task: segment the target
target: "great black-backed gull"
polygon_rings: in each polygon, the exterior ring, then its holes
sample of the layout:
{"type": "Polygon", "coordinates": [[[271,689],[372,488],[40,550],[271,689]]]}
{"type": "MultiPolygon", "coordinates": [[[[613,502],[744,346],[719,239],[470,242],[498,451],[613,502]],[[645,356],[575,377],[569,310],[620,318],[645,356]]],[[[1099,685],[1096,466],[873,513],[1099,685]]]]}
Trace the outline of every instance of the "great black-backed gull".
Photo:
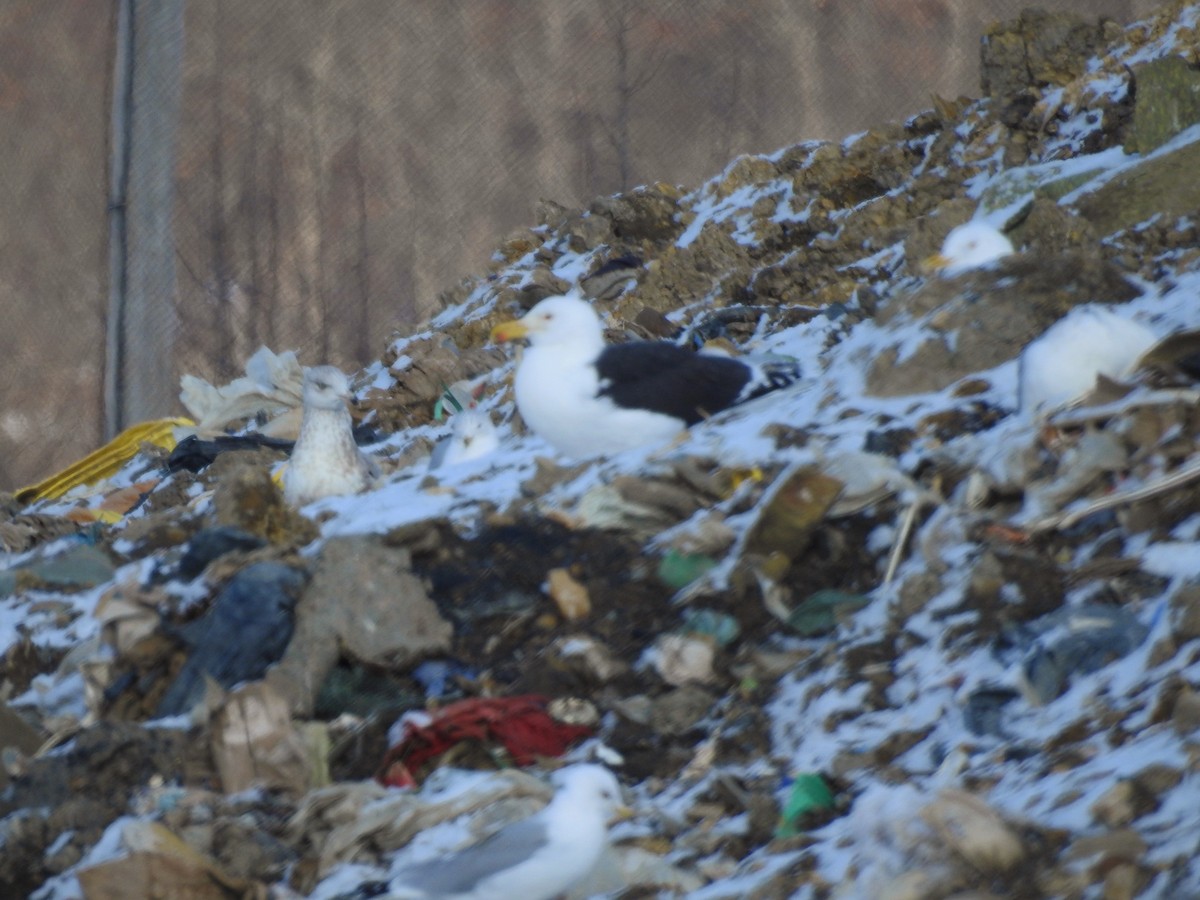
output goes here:
{"type": "Polygon", "coordinates": [[[666,342],[644,341],[606,346],[598,313],[576,293],[545,298],[520,319],[498,324],[492,331],[492,339],[499,343],[524,337],[531,343],[518,365],[514,386],[517,406],[528,426],[563,453],[576,459],[613,453],[637,446],[665,442],[685,428],[731,406],[791,384],[801,376],[795,361],[751,361],[691,350],[666,342]]]}
{"type": "Polygon", "coordinates": [[[1014,248],[1010,240],[995,227],[981,220],[973,220],[956,227],[949,232],[944,240],[941,251],[926,260],[926,267],[937,270],[943,277],[951,277],[989,264],[1013,253],[1014,248]]]}
{"type": "Polygon", "coordinates": [[[541,811],[528,818],[509,825],[479,843],[445,856],[420,863],[398,873],[389,886],[388,897],[418,900],[437,898],[448,900],[551,900],[583,879],[595,867],[607,842],[607,821],[624,813],[619,783],[610,771],[599,765],[579,764],[562,769],[556,774],[560,787],[551,802],[541,811]]]}
{"type": "Polygon", "coordinates": [[[379,473],[375,464],[359,450],[352,436],[352,422],[346,403],[350,396],[350,384],[345,374],[333,365],[306,368],[303,379],[303,417],[299,435],[283,478],[284,498],[293,505],[300,506],[327,496],[356,493],[366,488],[379,473]]]}

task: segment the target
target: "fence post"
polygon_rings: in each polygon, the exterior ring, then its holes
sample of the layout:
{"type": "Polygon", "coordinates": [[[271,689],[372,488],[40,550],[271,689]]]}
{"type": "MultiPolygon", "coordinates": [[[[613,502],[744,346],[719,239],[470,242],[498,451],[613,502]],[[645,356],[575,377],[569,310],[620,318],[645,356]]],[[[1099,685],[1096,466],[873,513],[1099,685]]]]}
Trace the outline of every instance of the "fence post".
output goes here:
{"type": "Polygon", "coordinates": [[[166,414],[174,406],[175,384],[173,362],[177,322],[173,230],[174,174],[180,110],[184,0],[118,0],[112,119],[112,146],[109,207],[109,295],[105,355],[105,430],[107,439],[134,421],[166,414]]]}

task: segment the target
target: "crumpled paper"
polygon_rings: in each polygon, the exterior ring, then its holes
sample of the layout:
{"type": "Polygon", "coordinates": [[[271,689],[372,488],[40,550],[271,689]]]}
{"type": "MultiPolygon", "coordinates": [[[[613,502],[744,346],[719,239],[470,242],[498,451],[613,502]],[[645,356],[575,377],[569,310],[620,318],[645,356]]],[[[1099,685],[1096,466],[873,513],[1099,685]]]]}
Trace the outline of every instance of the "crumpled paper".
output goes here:
{"type": "Polygon", "coordinates": [[[227,693],[210,680],[205,702],[209,715],[209,732],[213,755],[225,794],[232,794],[254,787],[277,789],[301,796],[310,789],[324,787],[331,782],[328,764],[329,748],[328,734],[323,723],[300,724],[292,721],[288,701],[267,682],[252,682],[227,693]]]}
{"type": "Polygon", "coordinates": [[[267,436],[294,439],[298,433],[302,409],[302,390],[303,370],[293,350],[277,354],[263,345],[246,361],[246,377],[237,378],[223,387],[217,387],[199,377],[185,374],[181,378],[180,400],[196,422],[195,427],[178,430],[176,436],[179,440],[192,433],[207,439],[226,433],[229,426],[262,414],[274,417],[257,431],[267,436]]]}

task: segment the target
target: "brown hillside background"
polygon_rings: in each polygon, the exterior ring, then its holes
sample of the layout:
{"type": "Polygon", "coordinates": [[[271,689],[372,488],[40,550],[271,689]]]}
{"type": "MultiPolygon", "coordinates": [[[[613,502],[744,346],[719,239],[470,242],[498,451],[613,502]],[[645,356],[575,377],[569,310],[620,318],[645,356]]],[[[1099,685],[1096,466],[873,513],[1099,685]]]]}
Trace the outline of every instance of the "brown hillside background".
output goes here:
{"type": "MultiPolygon", "coordinates": [[[[1014,17],[1028,0],[730,0],[604,0],[188,0],[174,223],[179,333],[141,336],[173,347],[174,370],[160,373],[173,386],[183,371],[226,381],[259,344],[299,351],[303,363],[333,362],[350,370],[379,356],[392,329],[426,316],[440,291],[486,266],[492,249],[509,230],[532,223],[534,203],[545,197],[570,206],[641,183],[663,181],[694,187],[740,153],[764,153],[805,139],[836,138],[928,108],[931,96],[978,95],[979,36],[987,21],[1014,17]]],[[[0,489],[13,489],[87,453],[102,441],[108,220],[106,215],[115,0],[5,0],[0,3],[0,286],[6,316],[0,335],[0,489]]],[[[1040,5],[1128,22],[1154,8],[1148,0],[1063,0],[1040,5]]],[[[178,404],[154,414],[180,414],[178,404]]]]}

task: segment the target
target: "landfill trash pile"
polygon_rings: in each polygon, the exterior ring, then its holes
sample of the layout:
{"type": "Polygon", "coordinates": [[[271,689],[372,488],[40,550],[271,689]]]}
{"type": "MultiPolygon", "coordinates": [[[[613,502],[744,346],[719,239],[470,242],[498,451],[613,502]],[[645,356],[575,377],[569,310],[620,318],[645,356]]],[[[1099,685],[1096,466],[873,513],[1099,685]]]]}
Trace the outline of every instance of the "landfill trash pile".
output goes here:
{"type": "Polygon", "coordinates": [[[621,781],[633,818],[612,825],[597,865],[567,896],[948,898],[953,897],[1200,897],[1200,179],[1200,6],[1177,2],[1130,28],[1031,10],[990,30],[983,50],[983,99],[936,99],[931,111],[836,142],[811,142],[737,160],[695,191],[656,183],[573,210],[542,201],[535,225],[502,241],[488,273],[445,292],[435,319],[387,339],[380,360],[350,378],[352,436],[378,474],[354,492],[285,501],[287,453],[301,426],[302,376],[295,357],[263,348],[234,385],[184,384],[193,433],[103,449],[88,464],[4,501],[0,541],[0,894],[54,900],[143,896],[354,898],[401,890],[426,861],[451,855],[546,806],[552,769],[598,761],[621,781]],[[663,339],[700,352],[797,363],[801,380],[698,421],[672,440],[584,460],[564,456],[520,419],[511,388],[516,355],[488,341],[493,327],[576,287],[602,318],[608,344],[663,339]],[[946,235],[968,221],[1008,239],[999,251],[966,261],[946,235]]]}

